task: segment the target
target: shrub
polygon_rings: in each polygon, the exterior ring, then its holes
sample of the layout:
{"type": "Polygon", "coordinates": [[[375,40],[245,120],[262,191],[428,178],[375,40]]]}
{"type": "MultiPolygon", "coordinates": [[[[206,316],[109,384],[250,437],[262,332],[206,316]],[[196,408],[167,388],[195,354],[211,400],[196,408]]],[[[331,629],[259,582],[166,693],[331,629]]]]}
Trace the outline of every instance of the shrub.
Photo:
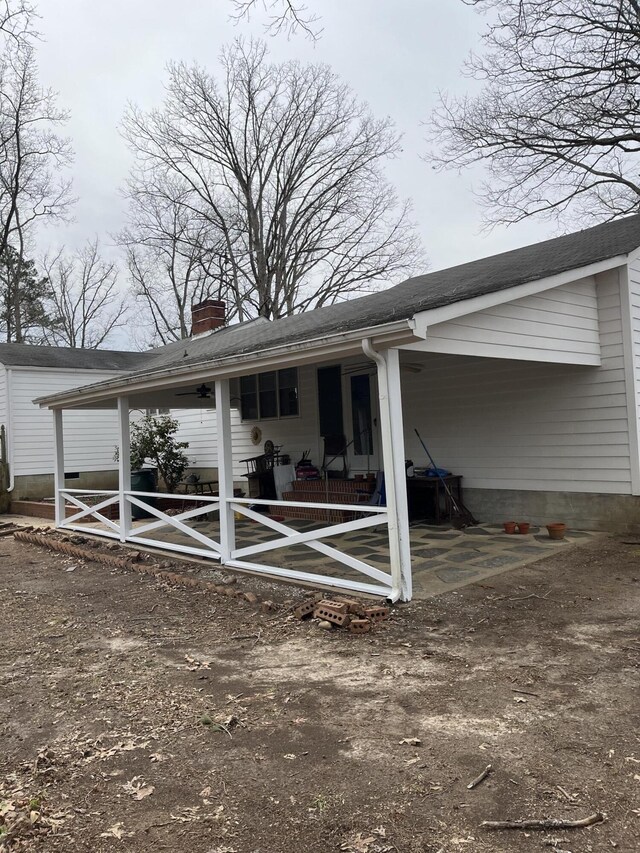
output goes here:
{"type": "Polygon", "coordinates": [[[174,493],[189,464],[188,456],[184,451],[189,446],[188,442],[177,441],[175,437],[179,427],[178,421],[168,415],[147,415],[131,426],[131,465],[133,470],[138,470],[148,463],[156,467],[169,493],[174,493]]]}

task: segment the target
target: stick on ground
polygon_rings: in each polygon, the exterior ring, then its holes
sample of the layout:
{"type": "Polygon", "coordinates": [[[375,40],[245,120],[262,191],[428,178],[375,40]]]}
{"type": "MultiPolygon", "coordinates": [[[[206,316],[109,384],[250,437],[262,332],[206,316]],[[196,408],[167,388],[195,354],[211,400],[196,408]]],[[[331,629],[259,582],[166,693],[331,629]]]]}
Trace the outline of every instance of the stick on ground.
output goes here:
{"type": "Polygon", "coordinates": [[[587,827],[597,823],[603,822],[605,818],[602,813],[595,813],[585,818],[577,820],[551,819],[528,819],[513,821],[484,821],[479,825],[483,828],[490,830],[522,829],[527,830],[570,829],[587,827]]]}
{"type": "Polygon", "coordinates": [[[492,769],[492,765],[488,764],[479,776],[478,776],[467,785],[467,789],[473,789],[486,779],[492,769]]]}

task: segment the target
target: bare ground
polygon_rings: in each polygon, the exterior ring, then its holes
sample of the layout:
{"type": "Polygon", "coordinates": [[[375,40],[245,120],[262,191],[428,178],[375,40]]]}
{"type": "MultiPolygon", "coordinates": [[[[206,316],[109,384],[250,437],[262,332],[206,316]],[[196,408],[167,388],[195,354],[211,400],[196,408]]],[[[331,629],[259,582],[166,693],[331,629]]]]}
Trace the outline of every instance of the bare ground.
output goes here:
{"type": "MultiPolygon", "coordinates": [[[[389,621],[362,637],[296,620],[287,612],[302,593],[286,586],[269,590],[281,605],[275,615],[205,592],[172,588],[149,577],[76,561],[7,539],[0,541],[0,849],[46,851],[188,851],[192,853],[268,853],[336,850],[350,853],[488,851],[636,851],[640,846],[640,769],[638,596],[640,573],[639,547],[603,539],[432,600],[395,608],[389,621]],[[602,811],[606,820],[585,830],[489,832],[479,826],[484,819],[543,818],[577,819],[602,811]],[[475,790],[466,786],[489,763],[494,770],[475,790]]],[[[243,578],[246,589],[259,589],[258,582],[243,578]]]]}

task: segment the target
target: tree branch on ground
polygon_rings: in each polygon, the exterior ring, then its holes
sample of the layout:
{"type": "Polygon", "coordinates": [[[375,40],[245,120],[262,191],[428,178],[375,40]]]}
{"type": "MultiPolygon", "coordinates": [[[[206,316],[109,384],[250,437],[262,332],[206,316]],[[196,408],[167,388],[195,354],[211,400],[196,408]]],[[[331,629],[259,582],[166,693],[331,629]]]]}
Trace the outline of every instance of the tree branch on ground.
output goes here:
{"type": "Polygon", "coordinates": [[[512,223],[536,214],[555,219],[569,210],[581,221],[602,221],[638,211],[640,193],[640,4],[633,0],[465,0],[490,16],[482,54],[470,55],[465,72],[483,86],[479,94],[455,98],[444,93],[431,121],[431,151],[428,158],[440,169],[463,169],[481,162],[490,173],[479,194],[491,223],[512,223]]]}

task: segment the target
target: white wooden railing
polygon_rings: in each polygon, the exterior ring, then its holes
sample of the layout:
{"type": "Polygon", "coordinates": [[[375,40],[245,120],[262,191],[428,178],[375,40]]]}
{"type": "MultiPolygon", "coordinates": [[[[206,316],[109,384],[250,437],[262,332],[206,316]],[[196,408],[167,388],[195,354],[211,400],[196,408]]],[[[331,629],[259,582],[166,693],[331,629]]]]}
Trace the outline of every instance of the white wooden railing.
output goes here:
{"type": "Polygon", "coordinates": [[[85,532],[89,531],[106,537],[120,539],[120,523],[106,517],[101,511],[112,505],[118,505],[120,496],[118,491],[99,490],[61,489],[58,493],[68,507],[69,503],[79,511],[67,517],[64,513],[59,527],[85,532]],[[92,517],[104,527],[98,528],[89,528],[86,523],[81,526],[77,523],[82,520],[89,521],[92,517]],[[88,502],[92,498],[98,499],[95,503],[88,502]]]}
{"type": "Polygon", "coordinates": [[[307,503],[234,498],[231,502],[231,508],[236,512],[283,535],[269,541],[232,550],[231,557],[225,564],[231,567],[263,573],[271,576],[298,580],[311,583],[330,583],[334,586],[379,595],[387,595],[392,585],[391,574],[320,541],[325,538],[385,524],[388,518],[386,508],[367,505],[326,503],[307,503]],[[251,562],[244,558],[299,544],[303,544],[348,567],[378,582],[377,584],[364,583],[351,579],[330,577],[325,575],[251,562]],[[249,508],[254,505],[268,505],[276,509],[290,507],[363,513],[368,514],[363,517],[313,530],[299,531],[249,508]]]}
{"type": "Polygon", "coordinates": [[[194,555],[220,559],[220,542],[184,523],[201,516],[219,512],[219,498],[213,496],[191,495],[170,495],[142,492],[126,491],[124,495],[129,504],[141,508],[158,519],[148,523],[144,520],[140,526],[133,526],[126,537],[126,541],[149,546],[159,547],[168,550],[194,555]],[[200,547],[183,543],[173,543],[164,539],[160,540],[149,538],[145,535],[166,526],[172,527],[190,539],[194,540],[200,547]],[[172,499],[182,504],[180,512],[171,516],[141,499],[145,498],[157,498],[172,499]],[[193,509],[184,509],[186,503],[198,503],[193,509]]]}
{"type": "MultiPolygon", "coordinates": [[[[226,501],[230,511],[280,534],[274,539],[237,547],[234,542],[223,565],[269,576],[315,584],[323,584],[354,591],[386,596],[392,588],[392,575],[321,540],[388,524],[387,508],[365,504],[305,503],[233,497],[226,501]],[[261,554],[302,544],[368,579],[364,582],[351,577],[338,577],[254,562],[261,554]],[[301,531],[253,509],[257,505],[272,506],[274,513],[291,507],[354,513],[360,517],[315,529],[301,531]]],[[[195,519],[220,513],[221,501],[217,496],[163,494],[134,491],[109,491],[62,489],[58,495],[79,510],[59,524],[61,528],[91,533],[128,542],[217,560],[221,560],[222,542],[189,525],[195,519]],[[121,501],[125,501],[125,523],[123,528],[121,517],[117,522],[105,516],[101,511],[121,501]],[[177,514],[170,514],[144,501],[151,498],[175,501],[179,508],[177,514]],[[183,541],[177,542],[165,539],[152,538],[149,534],[171,527],[182,535],[183,541]],[[129,515],[132,506],[144,509],[154,520],[143,519],[130,524],[129,515]],[[99,526],[90,524],[93,519],[99,526]],[[188,504],[197,504],[187,509],[188,504]]]]}

